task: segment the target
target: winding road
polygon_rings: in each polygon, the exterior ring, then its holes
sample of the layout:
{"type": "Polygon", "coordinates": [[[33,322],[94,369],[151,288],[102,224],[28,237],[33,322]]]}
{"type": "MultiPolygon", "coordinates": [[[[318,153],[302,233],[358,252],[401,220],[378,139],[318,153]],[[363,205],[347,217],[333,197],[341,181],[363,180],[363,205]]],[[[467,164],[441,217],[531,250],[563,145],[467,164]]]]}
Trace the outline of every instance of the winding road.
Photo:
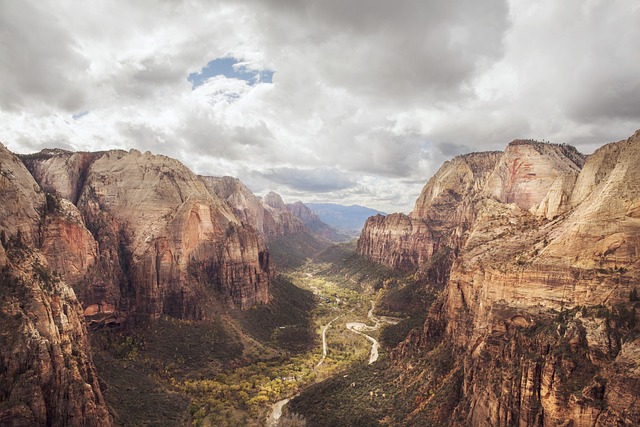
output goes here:
{"type": "MultiPolygon", "coordinates": [[[[269,417],[267,421],[267,427],[273,427],[277,426],[278,422],[282,415],[282,408],[294,397],[290,397],[278,401],[272,405],[272,410],[269,417]]],[[[314,369],[316,369],[321,366],[326,358],[328,349],[327,343],[326,336],[327,331],[333,322],[343,316],[341,315],[336,317],[326,324],[323,329],[322,336],[322,344],[323,352],[321,360],[317,364],[314,369]]]]}
{"type": "Polygon", "coordinates": [[[336,320],[342,316],[343,315],[340,315],[331,320],[331,321],[324,326],[322,334],[322,338],[323,354],[321,359],[314,369],[316,369],[321,366],[326,358],[327,352],[327,350],[326,333],[331,324],[332,323],[336,320]]]}
{"type": "MultiPolygon", "coordinates": [[[[346,323],[346,328],[350,331],[363,336],[372,343],[368,365],[376,362],[379,356],[379,342],[374,338],[364,333],[366,331],[374,331],[380,328],[381,323],[396,324],[401,320],[384,316],[379,317],[372,315],[376,304],[371,300],[371,307],[367,314],[367,318],[374,323],[373,327],[361,322],[350,322],[346,323]]],[[[278,422],[282,415],[283,407],[294,397],[290,397],[281,400],[272,405],[272,410],[267,421],[267,427],[273,427],[277,426],[278,422]]],[[[321,359],[314,369],[316,369],[322,365],[327,355],[328,347],[326,337],[327,331],[333,322],[344,315],[339,315],[326,324],[323,329],[322,336],[322,342],[323,354],[321,359]]],[[[320,291],[314,287],[313,291],[317,294],[320,291]]]]}
{"type": "Polygon", "coordinates": [[[371,301],[371,309],[368,311],[367,318],[374,322],[375,326],[369,326],[361,322],[350,322],[346,324],[346,328],[352,332],[356,333],[363,336],[372,343],[372,348],[371,350],[368,364],[374,363],[379,358],[379,342],[374,338],[364,333],[364,331],[374,331],[380,328],[381,323],[397,324],[400,320],[384,316],[378,317],[373,315],[373,311],[375,307],[374,301],[371,301]]]}

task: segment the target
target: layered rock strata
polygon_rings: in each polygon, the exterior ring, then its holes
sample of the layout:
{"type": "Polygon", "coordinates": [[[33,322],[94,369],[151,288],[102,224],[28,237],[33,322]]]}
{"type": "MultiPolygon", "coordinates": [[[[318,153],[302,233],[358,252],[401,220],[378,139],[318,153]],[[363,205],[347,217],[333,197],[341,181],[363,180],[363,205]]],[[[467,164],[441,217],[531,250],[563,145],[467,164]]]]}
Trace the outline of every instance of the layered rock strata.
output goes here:
{"type": "Polygon", "coordinates": [[[68,261],[68,268],[65,275],[73,276],[95,260],[95,251],[90,234],[86,241],[82,237],[87,230],[82,226],[77,226],[77,211],[47,195],[40,189],[20,160],[0,144],[0,204],[2,208],[0,215],[0,424],[10,426],[109,426],[113,422],[105,404],[92,360],[82,308],[72,288],[53,272],[46,258],[51,258],[54,263],[68,261]],[[77,253],[70,254],[70,258],[63,260],[60,252],[69,242],[79,245],[77,253]],[[59,236],[62,246],[56,246],[54,236],[59,236]],[[53,256],[44,257],[38,247],[53,256]]]}
{"type": "Polygon", "coordinates": [[[301,201],[299,201],[292,204],[287,204],[287,209],[304,224],[305,227],[316,235],[333,242],[346,242],[352,240],[349,236],[340,233],[321,220],[317,214],[301,201]]]}
{"type": "Polygon", "coordinates": [[[271,191],[262,198],[255,196],[239,179],[231,177],[208,177],[201,177],[210,189],[229,205],[242,222],[253,227],[264,235],[267,239],[306,231],[304,224],[288,210],[280,195],[271,191]]]}
{"type": "MultiPolygon", "coordinates": [[[[251,227],[246,226],[218,196],[209,190],[203,181],[178,161],[133,150],[96,153],[75,153],[51,151],[25,157],[24,161],[42,188],[57,197],[74,203],[97,245],[97,254],[93,262],[92,240],[79,231],[80,239],[72,239],[82,248],[70,248],[81,260],[75,264],[85,269],[74,276],[73,282],[86,308],[97,305],[118,307],[119,311],[150,319],[165,314],[181,318],[200,319],[207,317],[206,308],[213,298],[245,308],[268,301],[269,255],[263,240],[251,227]]],[[[64,237],[71,231],[57,227],[55,233],[64,237]]],[[[77,223],[73,214],[67,215],[71,224],[77,223]]],[[[62,206],[70,212],[74,209],[63,201],[62,206]]]]}
{"type": "Polygon", "coordinates": [[[554,425],[635,425],[640,423],[640,412],[635,405],[640,387],[640,366],[637,318],[639,308],[632,297],[640,282],[640,223],[638,203],[640,196],[640,131],[629,139],[602,147],[586,159],[570,147],[515,140],[503,153],[474,154],[457,158],[445,164],[426,185],[412,214],[370,218],[357,245],[360,253],[389,266],[416,272],[428,265],[440,246],[447,245],[454,254],[439,310],[429,316],[422,332],[414,333],[395,352],[398,363],[421,348],[429,349],[429,342],[440,338],[454,345],[455,369],[462,371],[461,393],[452,423],[459,425],[512,425],[531,426],[554,425]]]}
{"type": "Polygon", "coordinates": [[[45,259],[16,243],[8,243],[10,256],[2,264],[2,282],[0,286],[0,385],[0,424],[10,426],[43,426],[47,425],[68,426],[108,426],[113,423],[104,401],[93,362],[82,309],[72,289],[53,275],[48,268],[45,259]]]}
{"type": "Polygon", "coordinates": [[[357,248],[358,253],[390,267],[405,270],[420,269],[441,248],[458,247],[473,220],[474,211],[470,209],[471,203],[484,189],[483,185],[501,157],[502,153],[493,152],[489,153],[475,153],[457,157],[445,163],[436,174],[425,186],[410,215],[406,215],[398,213],[385,216],[379,215],[368,219],[359,238],[357,248]]]}

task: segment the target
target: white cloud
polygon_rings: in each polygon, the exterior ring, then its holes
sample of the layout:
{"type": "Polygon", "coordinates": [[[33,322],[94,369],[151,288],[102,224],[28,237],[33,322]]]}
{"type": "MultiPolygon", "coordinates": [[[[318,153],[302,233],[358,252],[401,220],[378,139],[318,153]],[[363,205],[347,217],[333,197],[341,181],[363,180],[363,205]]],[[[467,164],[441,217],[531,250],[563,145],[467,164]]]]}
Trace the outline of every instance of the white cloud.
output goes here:
{"type": "Polygon", "coordinates": [[[78,8],[77,1],[29,1],[0,3],[0,80],[1,140],[16,152],[27,152],[53,146],[75,149],[136,148],[177,157],[199,173],[238,176],[258,192],[275,189],[289,201],[300,199],[364,204],[384,211],[410,210],[422,186],[445,159],[464,152],[503,148],[512,139],[526,137],[576,144],[587,153],[602,143],[627,137],[640,125],[640,59],[635,42],[640,39],[639,10],[633,0],[541,2],[518,0],[460,1],[310,0],[230,0],[179,2],[159,0],[132,2],[91,1],[78,8]],[[210,60],[233,56],[250,70],[274,70],[273,83],[254,84],[217,75],[193,91],[187,75],[201,70],[210,60]]]}

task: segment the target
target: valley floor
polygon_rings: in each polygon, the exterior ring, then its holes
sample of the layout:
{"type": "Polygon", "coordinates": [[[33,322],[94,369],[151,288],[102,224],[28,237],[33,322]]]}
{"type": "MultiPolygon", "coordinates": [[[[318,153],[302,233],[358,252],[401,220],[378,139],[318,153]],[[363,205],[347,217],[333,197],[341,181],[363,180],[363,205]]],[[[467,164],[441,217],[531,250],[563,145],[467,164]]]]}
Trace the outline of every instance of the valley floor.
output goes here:
{"type": "Polygon", "coordinates": [[[282,425],[302,420],[287,411],[285,403],[311,385],[340,374],[350,367],[372,363],[379,358],[378,339],[380,325],[395,320],[374,317],[372,296],[352,281],[351,288],[336,284],[326,272],[329,264],[307,262],[305,265],[278,278],[272,285],[274,300],[271,307],[256,307],[245,312],[226,310],[212,323],[187,321],[165,318],[153,325],[129,334],[111,331],[96,331],[92,333],[98,370],[106,385],[105,397],[115,413],[116,421],[122,425],[170,425],[189,424],[206,426],[245,425],[282,425]]]}

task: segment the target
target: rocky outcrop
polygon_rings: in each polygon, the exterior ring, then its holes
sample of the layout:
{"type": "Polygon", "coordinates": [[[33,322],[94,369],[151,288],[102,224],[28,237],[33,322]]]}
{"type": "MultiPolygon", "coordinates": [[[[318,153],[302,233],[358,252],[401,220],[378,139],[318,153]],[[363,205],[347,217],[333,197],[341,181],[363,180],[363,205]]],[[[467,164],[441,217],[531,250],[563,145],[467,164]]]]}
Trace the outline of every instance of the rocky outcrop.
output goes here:
{"type": "Polygon", "coordinates": [[[328,246],[329,242],[306,227],[301,220],[292,213],[282,199],[277,193],[271,192],[261,198],[257,197],[243,184],[237,178],[227,177],[200,177],[212,192],[218,195],[241,220],[242,224],[257,231],[266,242],[270,252],[273,268],[294,268],[303,264],[307,258],[316,254],[328,246]]]}
{"type": "Polygon", "coordinates": [[[291,204],[287,204],[287,209],[296,217],[301,220],[305,227],[313,233],[322,238],[336,243],[345,242],[352,240],[349,236],[340,233],[322,221],[317,214],[302,202],[300,201],[291,204]]]}
{"type": "Polygon", "coordinates": [[[470,181],[465,159],[458,158],[443,166],[425,188],[410,216],[397,214],[369,219],[358,246],[360,253],[387,265],[418,271],[434,259],[435,248],[445,242],[455,254],[438,311],[430,314],[422,331],[414,332],[394,353],[398,363],[432,349],[436,339],[451,345],[455,361],[452,372],[462,372],[462,383],[451,423],[456,425],[505,426],[577,425],[581,426],[640,424],[640,411],[634,406],[640,381],[637,316],[640,309],[630,296],[640,280],[640,223],[638,203],[640,199],[640,174],[636,166],[640,161],[640,131],[629,139],[604,146],[586,159],[569,147],[520,141],[510,144],[502,155],[489,154],[496,162],[477,162],[476,179],[470,181]]]}
{"type": "MultiPolygon", "coordinates": [[[[78,218],[72,214],[64,215],[66,223],[53,220],[49,240],[60,246],[66,244],[75,255],[62,255],[68,257],[77,256],[76,265],[86,266],[83,278],[73,282],[85,307],[96,306],[116,307],[120,312],[152,319],[164,314],[181,318],[200,319],[207,317],[207,308],[213,300],[219,300],[245,308],[268,301],[269,254],[262,238],[240,220],[225,202],[207,188],[204,182],[178,161],[133,150],[96,153],[77,153],[50,151],[25,157],[25,162],[43,188],[57,197],[74,203],[97,245],[97,256],[93,256],[91,238],[73,228],[78,218]],[[81,238],[65,239],[66,235],[74,232],[81,238]],[[72,243],[81,247],[69,247],[72,243]]],[[[70,213],[74,209],[62,201],[61,205],[70,213]]],[[[51,253],[53,265],[57,263],[55,254],[51,253]]]]}
{"type": "Polygon", "coordinates": [[[268,214],[267,218],[272,218],[273,222],[269,221],[265,221],[265,227],[264,232],[269,237],[279,236],[304,232],[305,230],[304,224],[288,210],[286,205],[279,194],[273,192],[269,192],[262,199],[263,206],[268,214]]]}
{"type": "Polygon", "coordinates": [[[3,206],[0,210],[0,229],[6,239],[19,234],[22,241],[29,244],[37,244],[40,225],[40,218],[45,205],[45,194],[36,183],[22,163],[21,160],[0,144],[0,193],[2,197],[3,206]]]}
{"type": "Polygon", "coordinates": [[[0,424],[10,426],[108,426],[113,423],[104,401],[90,353],[90,348],[82,310],[72,289],[53,275],[48,268],[44,258],[15,241],[8,244],[8,258],[2,266],[2,277],[0,287],[0,391],[0,424]]]}
{"type": "MultiPolygon", "coordinates": [[[[577,176],[584,162],[584,156],[577,152],[575,148],[565,145],[546,144],[528,140],[517,140],[510,143],[501,157],[499,162],[492,171],[485,186],[486,193],[502,203],[513,203],[524,209],[530,209],[535,208],[546,198],[549,191],[560,177],[560,182],[572,181],[563,177],[577,176]]],[[[554,189],[556,192],[559,182],[554,189]]]]}
{"type": "Polygon", "coordinates": [[[357,252],[389,267],[405,270],[416,270],[426,265],[431,257],[441,248],[450,248],[459,247],[473,219],[474,213],[470,203],[484,190],[484,183],[500,158],[502,153],[493,152],[489,153],[474,153],[457,157],[445,163],[424,188],[410,215],[396,214],[385,216],[378,215],[368,219],[358,241],[357,252]]]}
{"type": "Polygon", "coordinates": [[[201,177],[207,186],[224,201],[242,221],[243,223],[253,227],[260,232],[267,238],[273,238],[290,234],[300,233],[306,231],[303,223],[288,210],[280,195],[271,191],[261,199],[253,194],[239,179],[231,177],[208,177],[201,177]]]}
{"type": "Polygon", "coordinates": [[[57,253],[62,247],[53,242],[55,236],[60,237],[61,245],[78,244],[78,252],[70,255],[68,269],[63,271],[63,276],[73,277],[86,269],[86,265],[94,262],[95,248],[84,227],[70,225],[79,220],[77,211],[42,191],[19,159],[0,145],[0,168],[2,172],[0,198],[0,329],[0,424],[10,426],[46,426],[50,425],[71,426],[107,426],[113,423],[104,401],[92,360],[82,308],[73,291],[53,270],[38,249],[49,253],[53,262],[63,262],[61,254],[57,253]]]}
{"type": "Polygon", "coordinates": [[[61,276],[65,282],[74,286],[81,287],[87,276],[98,260],[98,245],[93,236],[85,226],[81,215],[76,206],[66,199],[47,194],[46,202],[40,235],[40,250],[48,260],[49,266],[61,276]]]}
{"type": "Polygon", "coordinates": [[[422,220],[414,220],[408,216],[401,213],[396,213],[385,216],[377,215],[368,219],[363,230],[357,245],[358,252],[366,256],[373,261],[401,270],[410,270],[424,264],[433,256],[441,242],[440,237],[435,230],[430,230],[422,220]]]}
{"type": "Polygon", "coordinates": [[[269,216],[263,206],[262,201],[249,190],[238,178],[227,176],[222,177],[200,176],[200,177],[211,192],[215,194],[228,205],[242,222],[253,227],[259,232],[264,234],[265,230],[265,222],[272,223],[273,219],[268,217],[265,221],[265,216],[269,216]]]}

